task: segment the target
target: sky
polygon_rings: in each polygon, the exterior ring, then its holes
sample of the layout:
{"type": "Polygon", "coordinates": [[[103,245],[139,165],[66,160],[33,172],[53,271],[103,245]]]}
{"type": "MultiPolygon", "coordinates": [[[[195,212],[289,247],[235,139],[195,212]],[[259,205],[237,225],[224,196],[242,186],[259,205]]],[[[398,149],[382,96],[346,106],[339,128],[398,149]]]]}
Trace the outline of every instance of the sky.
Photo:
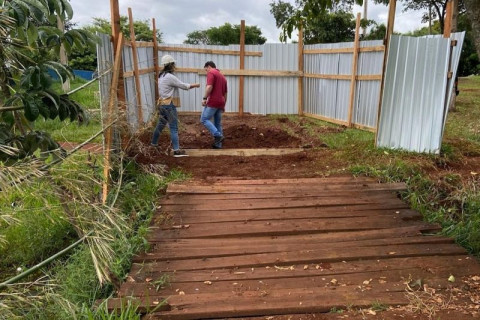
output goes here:
{"type": "MultiPolygon", "coordinates": [[[[217,27],[227,23],[238,24],[244,19],[247,26],[257,26],[262,31],[262,35],[267,39],[267,43],[278,43],[281,30],[276,27],[274,18],[270,11],[270,4],[273,0],[172,0],[168,1],[162,0],[119,0],[120,14],[128,17],[128,8],[132,9],[133,20],[150,20],[155,17],[156,26],[163,34],[163,43],[176,44],[182,44],[188,33],[198,30],[205,30],[211,27],[217,27]]],[[[110,19],[110,0],[70,0],[74,13],[73,22],[77,22],[79,27],[92,24],[94,17],[110,19]]],[[[397,6],[394,31],[403,33],[414,30],[426,25],[420,23],[421,12],[402,12],[401,2],[397,2],[397,6]]],[[[388,6],[376,5],[370,0],[368,4],[367,18],[377,22],[386,24],[388,13],[388,6]]],[[[361,7],[355,5],[354,14],[364,11],[361,7]]],[[[294,0],[283,0],[290,2],[294,5],[294,0]]]]}

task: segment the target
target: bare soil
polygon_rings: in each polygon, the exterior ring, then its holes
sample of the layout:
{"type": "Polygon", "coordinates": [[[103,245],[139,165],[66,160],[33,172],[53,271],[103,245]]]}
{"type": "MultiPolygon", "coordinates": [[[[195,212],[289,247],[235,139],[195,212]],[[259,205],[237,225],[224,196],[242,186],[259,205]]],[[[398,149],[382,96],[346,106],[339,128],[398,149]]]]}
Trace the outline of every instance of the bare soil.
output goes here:
{"type": "MultiPolygon", "coordinates": [[[[271,117],[248,115],[241,116],[228,114],[223,117],[222,122],[225,139],[223,143],[223,149],[281,148],[304,148],[304,152],[280,156],[257,156],[247,157],[225,156],[193,157],[175,158],[169,155],[171,148],[168,130],[164,130],[160,138],[159,147],[151,147],[150,143],[153,127],[143,132],[129,150],[129,155],[135,157],[137,162],[144,165],[159,164],[165,164],[167,170],[177,168],[189,173],[196,178],[203,179],[222,176],[248,178],[269,178],[310,177],[326,175],[324,170],[336,165],[335,161],[331,164],[332,151],[321,139],[323,133],[342,132],[346,127],[318,126],[309,126],[310,119],[302,118],[299,122],[295,122],[286,117],[271,117]],[[305,132],[311,129],[315,132],[305,132]]],[[[213,139],[208,131],[199,121],[199,116],[193,115],[179,115],[179,133],[181,149],[212,149],[213,139]]]]}
{"type": "MultiPolygon", "coordinates": [[[[131,145],[128,152],[141,165],[164,165],[164,170],[178,169],[191,174],[194,178],[203,179],[218,177],[255,178],[281,178],[312,177],[342,174],[352,162],[359,162],[355,158],[347,160],[339,156],[339,151],[326,144],[321,138],[329,134],[342,132],[347,128],[343,126],[320,125],[310,118],[301,118],[295,121],[285,116],[268,117],[248,114],[243,116],[225,114],[222,120],[225,139],[223,145],[223,149],[278,148],[303,148],[304,152],[280,156],[260,156],[248,157],[226,156],[193,157],[175,158],[170,156],[171,146],[168,129],[165,129],[160,138],[159,147],[151,147],[150,142],[154,125],[143,131],[131,145]]],[[[465,182],[480,175],[480,154],[476,151],[469,151],[469,146],[463,146],[461,141],[448,141],[449,144],[454,145],[463,153],[458,159],[431,158],[414,154],[407,156],[409,162],[416,163],[434,181],[439,181],[453,174],[458,174],[465,182]]],[[[213,138],[199,120],[199,115],[179,115],[179,133],[181,149],[212,149],[213,138]]],[[[393,161],[388,156],[377,161],[393,161]]]]}

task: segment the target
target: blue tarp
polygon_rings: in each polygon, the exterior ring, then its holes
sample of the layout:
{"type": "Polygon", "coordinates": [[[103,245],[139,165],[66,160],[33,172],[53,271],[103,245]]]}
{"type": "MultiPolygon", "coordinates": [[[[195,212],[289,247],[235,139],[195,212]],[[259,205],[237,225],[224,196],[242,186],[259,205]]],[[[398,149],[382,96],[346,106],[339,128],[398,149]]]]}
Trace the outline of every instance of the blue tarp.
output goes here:
{"type": "MultiPolygon", "coordinates": [[[[73,70],[73,72],[76,78],[77,77],[82,78],[86,80],[92,80],[94,72],[95,71],[83,70],[73,70]]],[[[49,71],[50,76],[56,80],[60,79],[59,78],[57,74],[54,71],[50,70],[49,71]]]]}

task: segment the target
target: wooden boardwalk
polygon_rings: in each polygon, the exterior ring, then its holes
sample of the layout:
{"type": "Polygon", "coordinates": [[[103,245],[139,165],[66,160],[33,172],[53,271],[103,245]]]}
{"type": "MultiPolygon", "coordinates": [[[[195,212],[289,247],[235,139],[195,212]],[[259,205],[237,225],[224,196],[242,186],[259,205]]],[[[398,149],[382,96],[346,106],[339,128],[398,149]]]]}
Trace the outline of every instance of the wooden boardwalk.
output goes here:
{"type": "Polygon", "coordinates": [[[449,238],[433,235],[440,227],[422,221],[421,216],[398,198],[395,192],[405,188],[404,184],[380,184],[369,178],[336,177],[332,178],[253,180],[220,180],[209,184],[191,181],[169,186],[149,238],[152,248],[151,252],[136,257],[129,275],[119,291],[119,298],[110,300],[111,307],[122,303],[124,297],[131,297],[139,303],[142,310],[149,311],[148,319],[189,319],[264,316],[329,312],[332,308],[361,307],[367,308],[373,304],[396,305],[407,305],[406,283],[420,279],[431,287],[440,290],[450,285],[449,276],[461,277],[480,273],[480,265],[449,238]]]}

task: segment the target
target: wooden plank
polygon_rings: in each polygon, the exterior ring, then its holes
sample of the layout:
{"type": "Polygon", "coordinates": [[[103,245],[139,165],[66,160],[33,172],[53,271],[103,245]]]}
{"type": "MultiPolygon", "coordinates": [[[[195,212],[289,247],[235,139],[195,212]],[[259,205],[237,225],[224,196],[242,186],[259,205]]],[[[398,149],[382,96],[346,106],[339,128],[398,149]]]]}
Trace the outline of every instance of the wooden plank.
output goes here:
{"type": "MultiPolygon", "coordinates": [[[[193,48],[175,47],[163,46],[159,46],[158,49],[160,51],[182,52],[188,52],[199,53],[210,54],[231,55],[240,55],[240,51],[234,50],[227,50],[205,49],[193,48]]],[[[254,56],[261,57],[264,53],[260,52],[245,51],[245,56],[254,56]]]]}
{"type": "Polygon", "coordinates": [[[166,239],[183,238],[187,239],[198,238],[226,238],[256,236],[269,236],[290,235],[314,233],[340,232],[353,231],[361,231],[381,229],[391,229],[397,227],[411,225],[422,225],[422,222],[410,221],[408,224],[400,219],[381,219],[381,217],[375,217],[375,219],[371,219],[360,217],[356,217],[348,219],[340,219],[343,221],[336,221],[332,219],[327,220],[297,221],[293,223],[289,221],[273,221],[269,222],[259,221],[251,221],[244,223],[233,223],[199,224],[191,225],[187,228],[163,230],[158,236],[161,239],[166,239]]]}
{"type": "MultiPolygon", "coordinates": [[[[223,210],[239,210],[268,209],[276,209],[281,210],[285,208],[316,207],[343,206],[375,203],[380,203],[388,200],[383,200],[381,195],[377,196],[360,196],[348,198],[346,199],[342,197],[338,198],[321,198],[317,197],[308,199],[288,198],[287,197],[281,200],[251,199],[228,199],[215,201],[216,208],[220,208],[223,210]]],[[[212,203],[200,202],[202,203],[193,204],[169,204],[167,209],[164,210],[167,212],[171,212],[183,210],[187,210],[192,211],[196,210],[201,211],[205,210],[209,211],[213,209],[212,203]]],[[[398,199],[389,199],[389,203],[402,202],[398,199]]]]}
{"type": "MultiPolygon", "coordinates": [[[[291,190],[292,186],[278,185],[280,186],[258,185],[253,186],[231,185],[202,185],[190,186],[183,184],[172,184],[167,189],[167,193],[239,193],[283,193],[291,190]]],[[[308,192],[315,191],[319,194],[326,191],[343,190],[347,190],[351,192],[355,191],[368,190],[376,191],[381,190],[400,191],[405,190],[405,183],[391,184],[385,187],[377,183],[366,183],[362,184],[354,183],[350,184],[312,184],[296,185],[294,190],[303,190],[308,192]]]]}
{"type": "MultiPolygon", "coordinates": [[[[162,288],[157,286],[154,279],[147,278],[151,281],[130,282],[119,291],[119,296],[134,296],[139,297],[160,295],[164,297],[176,295],[181,291],[187,295],[198,294],[211,294],[228,295],[234,292],[249,291],[253,290],[269,292],[273,290],[323,287],[331,290],[338,286],[351,285],[357,285],[360,290],[371,290],[381,283],[389,283],[395,291],[396,287],[406,287],[407,279],[422,279],[422,283],[426,284],[430,287],[440,287],[445,288],[449,286],[448,278],[452,273],[452,268],[448,266],[442,266],[442,268],[437,268],[434,275],[428,270],[422,267],[397,269],[369,270],[356,271],[352,269],[352,273],[334,274],[320,274],[297,277],[270,278],[238,280],[227,280],[217,277],[211,280],[184,282],[170,282],[162,288]]],[[[470,275],[472,271],[463,269],[455,271],[456,278],[470,275]]]]}
{"type": "Polygon", "coordinates": [[[354,44],[352,59],[352,68],[350,84],[349,101],[347,123],[349,127],[352,127],[353,108],[354,106],[356,81],[359,50],[360,45],[359,40],[360,27],[361,13],[357,13],[356,24],[354,44]]]}
{"type": "MultiPolygon", "coordinates": [[[[355,290],[353,286],[329,288],[312,288],[304,289],[300,288],[275,290],[266,294],[261,291],[243,291],[239,294],[232,293],[228,295],[203,294],[170,296],[167,301],[172,306],[172,310],[153,315],[149,315],[147,319],[194,319],[219,318],[239,316],[269,315],[295,313],[329,312],[333,307],[370,307],[374,301],[384,304],[405,305],[409,300],[405,297],[404,286],[399,286],[395,289],[390,284],[384,284],[369,292],[368,296],[360,290],[355,290]]],[[[144,311],[146,306],[153,308],[147,298],[137,300],[144,300],[140,305],[140,310],[144,311]]]]}
{"type": "MultiPolygon", "coordinates": [[[[302,75],[299,71],[280,71],[258,70],[247,70],[231,69],[221,70],[222,74],[226,76],[247,76],[270,77],[301,77],[302,75]]],[[[176,68],[175,72],[182,73],[196,73],[199,75],[206,75],[206,73],[203,69],[193,68],[176,68]]],[[[139,75],[149,74],[155,71],[154,67],[149,67],[151,68],[139,69],[139,75]]],[[[130,77],[134,76],[133,70],[125,73],[124,77],[130,77]]]]}
{"type": "Polygon", "coordinates": [[[138,123],[141,128],[143,125],[143,114],[142,107],[141,90],[139,74],[139,70],[138,57],[137,48],[135,44],[135,33],[133,23],[133,19],[132,12],[131,8],[128,8],[129,22],[130,33],[130,37],[132,41],[132,47],[133,69],[135,81],[136,97],[136,102],[138,123]]]}
{"type": "Polygon", "coordinates": [[[340,242],[349,241],[356,241],[400,237],[409,237],[422,235],[422,233],[441,230],[440,226],[424,223],[418,223],[414,225],[400,226],[393,228],[368,230],[354,231],[348,231],[330,232],[306,234],[288,235],[277,235],[274,237],[269,236],[261,237],[255,236],[236,238],[201,239],[201,243],[198,239],[185,239],[179,238],[165,239],[161,233],[154,232],[149,235],[148,240],[152,243],[161,242],[159,246],[168,245],[175,245],[189,247],[229,246],[242,244],[246,246],[257,244],[262,245],[274,243],[281,244],[296,242],[300,245],[307,243],[340,242]]]}
{"type": "MultiPolygon", "coordinates": [[[[329,49],[314,49],[304,50],[304,54],[327,54],[346,53],[352,53],[354,49],[352,48],[331,48],[329,49]]],[[[364,47],[360,48],[360,52],[369,52],[384,51],[384,46],[382,45],[380,46],[364,47]]]]}
{"type": "MultiPolygon", "coordinates": [[[[191,259],[167,261],[156,261],[155,266],[161,270],[165,271],[200,270],[211,270],[225,268],[234,268],[245,267],[252,268],[282,266],[287,266],[301,264],[308,264],[329,263],[333,262],[381,259],[395,258],[433,256],[464,255],[467,253],[465,249],[457,245],[453,244],[434,245],[428,244],[415,244],[413,245],[395,245],[388,247],[363,247],[352,250],[335,251],[322,249],[291,252],[249,254],[240,256],[228,257],[218,257],[203,259],[191,259]]],[[[152,260],[145,259],[143,263],[145,263],[152,260]]]]}
{"type": "MultiPolygon", "coordinates": [[[[245,157],[254,156],[264,156],[262,155],[271,156],[277,156],[297,153],[305,151],[303,148],[296,148],[274,149],[270,149],[262,148],[260,149],[185,149],[186,153],[190,156],[194,157],[217,156],[241,156],[245,157]]],[[[239,113],[240,117],[243,114],[239,113]]]]}
{"type": "MultiPolygon", "coordinates": [[[[254,243],[248,245],[244,244],[207,246],[199,247],[188,247],[184,245],[173,244],[162,244],[158,250],[154,249],[150,252],[136,256],[135,261],[167,261],[204,258],[227,257],[231,257],[249,254],[291,252],[299,252],[299,243],[277,243],[273,241],[271,243],[254,245],[254,243]]],[[[447,243],[454,243],[453,239],[442,237],[435,237],[420,236],[416,237],[366,240],[354,241],[347,241],[331,243],[324,243],[320,245],[317,243],[305,243],[301,244],[301,250],[315,250],[321,248],[324,250],[350,250],[350,248],[369,247],[377,247],[395,245],[425,244],[440,245],[447,243]]],[[[202,244],[202,240],[197,241],[202,244]]]]}
{"type": "Polygon", "coordinates": [[[309,113],[304,113],[304,116],[328,122],[340,125],[345,125],[345,127],[348,123],[347,122],[342,120],[329,118],[327,117],[309,113]]]}
{"type": "MultiPolygon", "coordinates": [[[[248,190],[244,193],[223,193],[219,194],[213,193],[169,193],[165,199],[160,202],[164,205],[169,204],[176,204],[176,201],[190,204],[210,200],[224,200],[247,199],[272,199],[285,198],[287,193],[283,190],[277,190],[273,189],[268,193],[264,193],[248,192],[248,190]]],[[[389,198],[395,190],[389,189],[389,187],[380,185],[378,188],[365,190],[322,190],[318,191],[314,190],[315,187],[302,188],[294,191],[288,194],[289,198],[302,198],[307,200],[312,198],[339,197],[362,196],[367,196],[372,195],[377,196],[382,195],[389,198]]]]}
{"type": "Polygon", "coordinates": [[[145,282],[147,278],[155,280],[163,276],[168,277],[170,283],[174,284],[181,283],[212,281],[229,281],[236,282],[242,280],[259,280],[268,279],[299,278],[314,276],[327,276],[331,275],[338,276],[343,274],[360,273],[375,273],[386,270],[426,269],[432,276],[436,276],[444,269],[450,269],[454,275],[460,267],[465,274],[480,274],[478,262],[473,258],[466,255],[454,255],[452,256],[424,256],[380,259],[352,261],[346,262],[341,261],[335,262],[319,262],[309,265],[309,269],[304,269],[305,264],[276,268],[272,266],[257,268],[240,267],[210,270],[171,271],[167,272],[159,268],[155,262],[142,264],[134,263],[130,274],[130,283],[141,282],[145,282]]]}
{"type": "MultiPolygon", "coordinates": [[[[239,58],[240,70],[244,71],[245,67],[245,20],[241,20],[240,31],[240,60],[239,58]]],[[[240,117],[241,116],[243,116],[244,106],[244,76],[242,75],[239,79],[239,103],[238,108],[240,117]]]]}
{"type": "MultiPolygon", "coordinates": [[[[230,185],[235,184],[247,185],[251,185],[276,184],[274,185],[285,184],[322,183],[326,182],[331,183],[355,182],[359,183],[367,181],[371,183],[379,181],[376,179],[371,177],[361,176],[356,176],[356,177],[348,175],[349,176],[334,176],[324,177],[302,178],[286,178],[264,179],[234,179],[230,178],[224,179],[221,177],[217,177],[220,179],[213,179],[214,183],[218,185],[222,185],[226,184],[230,185]]],[[[191,181],[191,180],[187,183],[195,185],[199,184],[202,185],[206,183],[203,180],[199,181],[191,181]]]]}
{"type": "Polygon", "coordinates": [[[314,208],[293,208],[278,210],[274,209],[260,210],[226,211],[203,211],[199,212],[193,211],[184,212],[180,211],[173,213],[166,210],[166,215],[155,220],[154,224],[162,223],[168,218],[167,225],[177,226],[207,223],[232,222],[238,222],[263,221],[270,222],[276,220],[285,220],[293,223],[295,220],[316,219],[342,219],[355,217],[372,218],[380,216],[393,216],[403,221],[407,221],[422,220],[422,215],[416,211],[406,209],[407,205],[402,208],[383,210],[372,210],[368,208],[365,210],[348,210],[341,208],[330,207],[314,208]]]}
{"type": "Polygon", "coordinates": [[[352,78],[358,81],[372,81],[381,80],[381,75],[375,75],[377,74],[369,75],[349,75],[321,74],[304,74],[305,79],[306,78],[322,79],[341,80],[351,80],[352,78]]]}

